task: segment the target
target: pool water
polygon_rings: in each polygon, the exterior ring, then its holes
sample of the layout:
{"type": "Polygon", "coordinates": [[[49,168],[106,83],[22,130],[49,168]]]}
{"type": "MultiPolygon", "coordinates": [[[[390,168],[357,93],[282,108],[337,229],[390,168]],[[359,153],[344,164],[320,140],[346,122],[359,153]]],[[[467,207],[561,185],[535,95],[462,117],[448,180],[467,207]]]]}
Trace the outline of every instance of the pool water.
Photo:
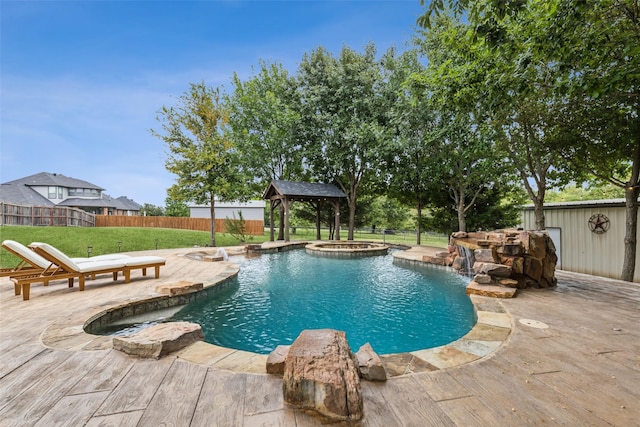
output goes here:
{"type": "Polygon", "coordinates": [[[291,344],[303,329],[330,328],[345,331],[350,347],[355,351],[368,341],[377,353],[386,354],[412,351],[446,344],[463,336],[472,328],[476,321],[473,306],[465,291],[469,278],[436,268],[410,268],[394,265],[392,255],[352,259],[314,257],[300,250],[265,255],[251,260],[232,260],[240,265],[240,271],[233,284],[222,289],[211,297],[188,304],[172,317],[171,321],[183,320],[201,324],[207,342],[221,346],[268,355],[276,346],[291,344]]]}

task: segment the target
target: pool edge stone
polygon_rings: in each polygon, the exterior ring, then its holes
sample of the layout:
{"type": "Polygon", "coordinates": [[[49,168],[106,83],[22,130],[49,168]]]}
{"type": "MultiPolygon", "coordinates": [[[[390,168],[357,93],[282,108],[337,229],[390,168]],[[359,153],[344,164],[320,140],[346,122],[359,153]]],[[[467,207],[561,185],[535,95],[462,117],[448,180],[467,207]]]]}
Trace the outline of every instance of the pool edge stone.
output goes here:
{"type": "MultiPolygon", "coordinates": [[[[446,345],[406,353],[409,360],[404,367],[398,366],[398,371],[403,370],[388,378],[457,367],[492,355],[507,341],[513,329],[511,316],[499,300],[485,296],[469,295],[477,314],[478,318],[473,328],[463,337],[446,345]],[[482,357],[461,350],[466,344],[456,344],[459,340],[478,341],[495,348],[482,357]],[[504,339],[469,339],[474,335],[483,336],[487,334],[500,336],[504,339]]],[[[41,333],[41,342],[48,347],[77,351],[92,351],[112,348],[112,337],[92,334],[85,331],[84,327],[106,312],[120,308],[145,302],[170,298],[166,295],[153,294],[136,300],[109,307],[102,307],[98,313],[93,309],[72,319],[51,324],[41,333]]],[[[267,356],[221,347],[205,342],[196,342],[171,355],[189,362],[203,365],[218,369],[255,374],[267,374],[265,369],[267,356]]],[[[415,246],[402,252],[393,253],[394,260],[402,264],[427,267],[452,271],[451,267],[445,267],[426,264],[422,261],[421,254],[417,260],[415,246]]],[[[191,293],[185,295],[197,295],[225,283],[237,275],[238,267],[234,264],[234,268],[230,267],[210,278],[202,291],[191,293]]],[[[379,355],[384,361],[399,354],[379,355]]],[[[280,248],[267,248],[271,251],[287,250],[280,248]]],[[[301,243],[295,243],[296,248],[300,249],[301,243]]]]}

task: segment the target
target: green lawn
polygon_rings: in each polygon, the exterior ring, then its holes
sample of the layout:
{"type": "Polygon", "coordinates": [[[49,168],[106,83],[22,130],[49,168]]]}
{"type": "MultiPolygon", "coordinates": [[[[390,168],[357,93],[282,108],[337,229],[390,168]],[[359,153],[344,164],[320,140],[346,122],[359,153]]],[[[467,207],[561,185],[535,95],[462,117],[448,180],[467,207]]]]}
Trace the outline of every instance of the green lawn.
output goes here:
{"type": "MultiPolygon", "coordinates": [[[[50,243],[72,257],[86,257],[90,245],[92,256],[110,253],[148,250],[206,246],[210,240],[210,234],[206,232],[176,229],[99,227],[94,228],[62,227],[0,226],[0,240],[11,239],[26,245],[35,241],[50,243]]],[[[315,240],[315,229],[298,227],[295,234],[290,234],[290,240],[315,240]]],[[[422,244],[441,247],[447,247],[447,236],[423,235],[422,244]]],[[[407,234],[384,235],[385,242],[406,243],[415,243],[415,234],[407,234]]],[[[241,244],[240,241],[225,233],[218,233],[216,237],[217,246],[233,246],[241,244]]],[[[18,258],[3,249],[0,253],[0,267],[11,267],[17,264],[18,258]]],[[[355,235],[356,240],[383,240],[383,235],[360,232],[355,235]]],[[[248,243],[257,243],[268,241],[269,233],[265,232],[264,236],[250,236],[248,243]]],[[[323,229],[322,238],[328,240],[328,232],[323,229]]],[[[345,239],[347,235],[346,230],[341,230],[341,238],[345,239]]]]}

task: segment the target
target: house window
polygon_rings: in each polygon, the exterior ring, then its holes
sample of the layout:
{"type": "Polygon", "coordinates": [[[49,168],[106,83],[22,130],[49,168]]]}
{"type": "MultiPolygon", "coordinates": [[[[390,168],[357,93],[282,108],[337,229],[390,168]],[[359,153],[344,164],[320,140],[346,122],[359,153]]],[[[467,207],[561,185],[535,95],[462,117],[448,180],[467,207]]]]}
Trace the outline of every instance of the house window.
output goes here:
{"type": "Polygon", "coordinates": [[[63,193],[63,189],[62,187],[58,187],[58,199],[62,199],[64,198],[63,193]]]}
{"type": "Polygon", "coordinates": [[[57,187],[53,186],[49,186],[48,189],[48,198],[51,199],[56,199],[57,197],[57,187]]]}

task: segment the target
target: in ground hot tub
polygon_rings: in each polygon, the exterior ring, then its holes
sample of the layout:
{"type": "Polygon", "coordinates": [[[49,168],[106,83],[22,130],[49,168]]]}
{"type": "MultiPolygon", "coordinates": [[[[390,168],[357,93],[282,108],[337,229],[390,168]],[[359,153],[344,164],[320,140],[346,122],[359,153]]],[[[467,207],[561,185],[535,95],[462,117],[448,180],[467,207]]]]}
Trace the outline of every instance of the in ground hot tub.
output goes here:
{"type": "Polygon", "coordinates": [[[379,243],[355,241],[336,241],[334,242],[322,242],[309,244],[305,246],[306,252],[311,255],[341,258],[356,258],[372,256],[382,256],[387,255],[389,246],[384,244],[379,243]]]}

